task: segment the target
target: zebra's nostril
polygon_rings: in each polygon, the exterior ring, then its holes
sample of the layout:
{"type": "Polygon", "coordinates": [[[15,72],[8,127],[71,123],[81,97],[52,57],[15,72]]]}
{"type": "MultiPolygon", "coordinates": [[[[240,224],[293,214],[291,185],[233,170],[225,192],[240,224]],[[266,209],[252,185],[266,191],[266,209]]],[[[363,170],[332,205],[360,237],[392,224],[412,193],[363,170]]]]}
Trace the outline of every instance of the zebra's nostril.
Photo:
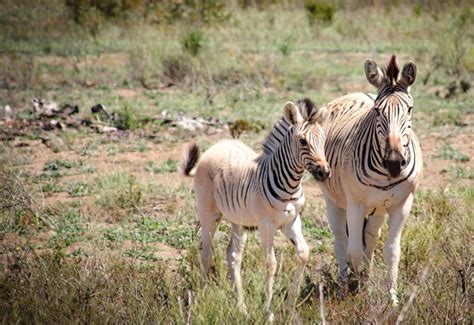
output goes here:
{"type": "Polygon", "coordinates": [[[405,166],[406,165],[406,161],[404,158],[401,162],[401,166],[405,166]]]}
{"type": "Polygon", "coordinates": [[[318,170],[317,174],[320,179],[323,179],[324,177],[324,173],[320,170],[318,170]]]}
{"type": "Polygon", "coordinates": [[[387,168],[387,160],[385,159],[383,159],[382,162],[383,167],[386,168],[387,168]]]}

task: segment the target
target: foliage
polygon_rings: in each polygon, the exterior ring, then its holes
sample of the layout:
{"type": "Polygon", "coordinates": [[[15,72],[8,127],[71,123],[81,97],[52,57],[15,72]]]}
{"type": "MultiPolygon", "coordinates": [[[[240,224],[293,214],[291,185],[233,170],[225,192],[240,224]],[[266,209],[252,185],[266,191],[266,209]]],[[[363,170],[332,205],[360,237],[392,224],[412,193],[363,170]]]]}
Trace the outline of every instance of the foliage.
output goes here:
{"type": "Polygon", "coordinates": [[[305,8],[307,12],[307,16],[309,24],[313,25],[317,22],[328,23],[332,22],[335,10],[334,5],[330,2],[322,0],[307,0],[305,3],[305,8]]]}
{"type": "Polygon", "coordinates": [[[185,34],[181,40],[181,44],[183,49],[188,53],[193,56],[197,56],[201,50],[203,46],[205,39],[204,33],[200,30],[191,30],[185,34]]]}

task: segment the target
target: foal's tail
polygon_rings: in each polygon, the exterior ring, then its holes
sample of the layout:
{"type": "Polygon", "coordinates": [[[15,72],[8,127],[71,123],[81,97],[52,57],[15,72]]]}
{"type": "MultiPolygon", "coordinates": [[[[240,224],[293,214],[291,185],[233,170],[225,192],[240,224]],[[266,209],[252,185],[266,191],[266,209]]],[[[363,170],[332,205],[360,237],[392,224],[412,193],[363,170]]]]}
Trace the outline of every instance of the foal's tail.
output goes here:
{"type": "Polygon", "coordinates": [[[185,176],[192,177],[195,175],[197,163],[200,157],[200,151],[198,146],[194,143],[193,143],[186,148],[184,152],[183,158],[181,162],[180,169],[181,173],[185,176]]]}

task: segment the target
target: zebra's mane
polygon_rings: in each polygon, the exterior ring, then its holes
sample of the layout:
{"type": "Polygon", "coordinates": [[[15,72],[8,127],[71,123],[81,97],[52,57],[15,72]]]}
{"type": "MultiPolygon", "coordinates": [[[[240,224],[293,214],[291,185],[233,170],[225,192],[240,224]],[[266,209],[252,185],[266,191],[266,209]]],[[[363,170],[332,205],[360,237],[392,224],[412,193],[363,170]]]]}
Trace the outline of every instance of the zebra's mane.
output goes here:
{"type": "MultiPolygon", "coordinates": [[[[271,155],[280,145],[280,144],[289,130],[291,125],[286,119],[285,117],[281,117],[274,125],[272,129],[262,145],[263,153],[267,155],[271,155]]],[[[300,113],[303,117],[306,122],[312,120],[317,112],[316,106],[314,104],[309,98],[304,98],[297,101],[297,107],[300,113]]]]}
{"type": "Polygon", "coordinates": [[[399,72],[400,71],[396,60],[396,56],[392,55],[391,59],[388,64],[386,68],[386,76],[388,80],[388,85],[393,86],[397,83],[399,72]]]}

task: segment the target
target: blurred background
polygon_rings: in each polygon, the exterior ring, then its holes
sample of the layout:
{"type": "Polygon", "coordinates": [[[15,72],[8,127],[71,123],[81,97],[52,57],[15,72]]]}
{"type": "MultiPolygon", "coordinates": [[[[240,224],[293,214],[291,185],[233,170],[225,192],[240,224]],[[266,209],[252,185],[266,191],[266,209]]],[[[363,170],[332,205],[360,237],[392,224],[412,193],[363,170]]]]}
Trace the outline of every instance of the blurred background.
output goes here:
{"type": "Polygon", "coordinates": [[[402,259],[400,265],[400,299],[405,311],[390,309],[384,279],[383,245],[379,242],[375,256],[376,271],[369,285],[343,302],[337,298],[337,269],[320,189],[312,179],[305,177],[306,207],[303,216],[303,230],[312,250],[296,314],[291,316],[282,307],[295,264],[294,249],[281,236],[277,237],[279,266],[275,288],[276,323],[321,323],[320,304],[324,302],[328,322],[394,322],[401,316],[408,323],[469,323],[472,300],[472,273],[474,114],[473,86],[474,68],[474,7],[472,1],[296,0],[292,1],[258,0],[1,0],[0,9],[0,319],[6,323],[22,322],[57,323],[266,323],[263,305],[265,267],[256,234],[251,235],[244,257],[243,274],[248,310],[247,316],[235,309],[233,290],[227,278],[225,255],[229,226],[222,222],[215,240],[215,280],[204,286],[199,275],[199,227],[195,214],[192,181],[179,177],[178,168],[183,146],[195,141],[204,149],[223,138],[237,137],[256,150],[282,112],[284,102],[308,96],[319,106],[348,92],[375,91],[365,78],[364,61],[370,57],[383,67],[394,53],[400,66],[412,59],[418,66],[418,77],[411,90],[415,103],[413,127],[422,144],[425,173],[402,239],[402,259]],[[324,283],[324,297],[319,296],[317,284],[324,283]]]}

